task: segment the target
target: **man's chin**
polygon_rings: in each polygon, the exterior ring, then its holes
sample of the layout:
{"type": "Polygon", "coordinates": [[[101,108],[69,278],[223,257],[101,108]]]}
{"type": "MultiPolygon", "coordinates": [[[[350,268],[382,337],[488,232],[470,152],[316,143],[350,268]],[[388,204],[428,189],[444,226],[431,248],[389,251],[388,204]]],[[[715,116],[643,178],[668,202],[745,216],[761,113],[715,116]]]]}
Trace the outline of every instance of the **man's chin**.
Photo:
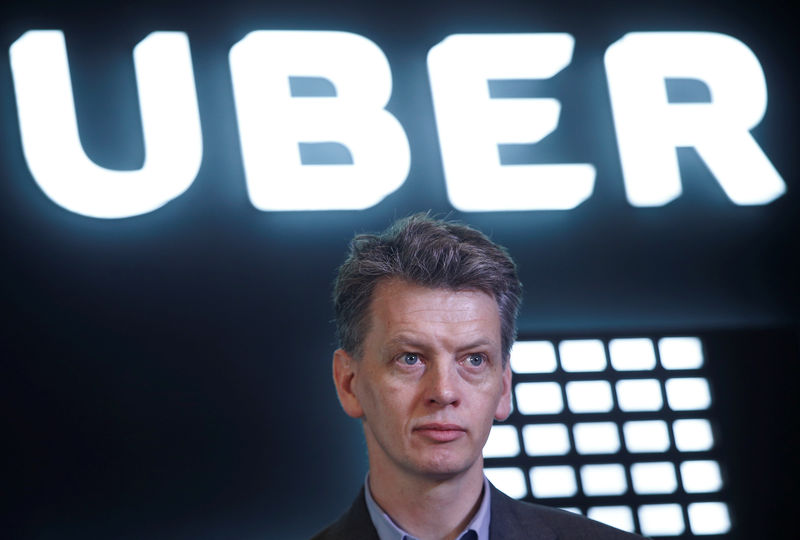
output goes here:
{"type": "Polygon", "coordinates": [[[446,480],[463,475],[475,465],[474,461],[467,460],[462,457],[452,456],[443,456],[430,456],[428,459],[417,462],[416,467],[418,473],[431,479],[446,480]]]}

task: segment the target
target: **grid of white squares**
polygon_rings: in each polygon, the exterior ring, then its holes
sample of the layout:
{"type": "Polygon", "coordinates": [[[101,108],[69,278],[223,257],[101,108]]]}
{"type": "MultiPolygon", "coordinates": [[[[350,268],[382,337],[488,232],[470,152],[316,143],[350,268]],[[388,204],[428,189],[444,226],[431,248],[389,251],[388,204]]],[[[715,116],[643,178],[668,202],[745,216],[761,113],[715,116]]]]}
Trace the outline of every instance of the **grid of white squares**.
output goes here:
{"type": "Polygon", "coordinates": [[[560,369],[567,375],[565,384],[547,380],[514,384],[515,409],[529,421],[519,432],[514,425],[494,425],[484,450],[486,474],[493,483],[510,496],[521,499],[531,493],[536,499],[567,498],[581,494],[588,498],[602,497],[602,504],[586,508],[588,517],[631,532],[637,519],[640,533],[650,536],[689,536],[721,535],[730,531],[731,523],[727,505],[719,500],[724,486],[720,465],[703,454],[713,448],[715,440],[706,412],[713,402],[709,384],[700,371],[704,363],[703,347],[699,337],[665,337],[656,341],[646,338],[564,340],[555,344],[549,341],[519,341],[513,346],[510,363],[516,374],[551,374],[560,369]],[[688,504],[685,509],[678,502],[649,504],[647,496],[658,495],[661,502],[680,491],[709,499],[688,504]],[[493,460],[526,456],[532,458],[533,467],[493,467],[493,460]],[[552,461],[573,452],[599,462],[576,465],[552,461]],[[630,456],[644,455],[632,463],[610,463],[608,458],[624,449],[630,456]],[[571,424],[555,422],[543,415],[579,414],[571,424]],[[679,411],[681,418],[669,421],[665,412],[679,411]],[[607,504],[615,497],[625,498],[626,504],[607,504]],[[542,455],[547,457],[546,464],[535,464],[542,455]],[[609,421],[611,411],[622,422],[609,421]],[[665,454],[660,461],[652,455],[665,454]],[[641,504],[630,506],[631,499],[641,504]]]}

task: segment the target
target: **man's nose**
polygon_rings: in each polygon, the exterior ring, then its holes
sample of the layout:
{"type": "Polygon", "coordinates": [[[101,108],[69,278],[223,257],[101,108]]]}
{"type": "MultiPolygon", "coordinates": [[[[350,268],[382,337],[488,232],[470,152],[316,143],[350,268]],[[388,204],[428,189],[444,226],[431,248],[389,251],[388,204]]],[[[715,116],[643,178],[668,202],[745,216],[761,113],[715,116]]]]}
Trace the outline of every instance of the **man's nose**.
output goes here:
{"type": "Polygon", "coordinates": [[[441,406],[456,405],[460,402],[459,389],[459,383],[456,363],[450,360],[436,360],[427,374],[428,380],[427,382],[428,402],[432,404],[436,404],[441,406]]]}

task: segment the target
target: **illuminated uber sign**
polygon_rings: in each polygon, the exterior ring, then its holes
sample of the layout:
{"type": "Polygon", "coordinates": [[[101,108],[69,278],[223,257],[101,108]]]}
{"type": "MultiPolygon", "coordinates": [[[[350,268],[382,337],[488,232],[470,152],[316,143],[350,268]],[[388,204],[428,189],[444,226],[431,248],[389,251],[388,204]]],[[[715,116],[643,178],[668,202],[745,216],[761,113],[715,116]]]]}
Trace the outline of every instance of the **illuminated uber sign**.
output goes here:
{"type": "MultiPolygon", "coordinates": [[[[231,48],[229,58],[247,189],[253,206],[263,211],[361,209],[375,205],[402,185],[410,170],[410,151],[406,134],[398,119],[385,109],[393,87],[387,58],[375,43],[357,34],[328,31],[253,31],[231,48]],[[301,162],[300,143],[333,141],[345,146],[352,157],[352,164],[309,165],[301,162]],[[336,88],[333,97],[292,96],[291,77],[326,78],[336,88]]],[[[731,201],[739,205],[765,205],[784,194],[785,184],[749,131],[763,119],[767,103],[766,83],[760,62],[746,45],[727,35],[703,32],[641,32],[628,34],[606,49],[605,66],[626,192],[630,204],[641,207],[663,206],[682,194],[676,147],[694,147],[731,201]],[[671,78],[697,79],[707,85],[712,99],[707,103],[669,103],[664,82],[671,78]]],[[[109,170],[89,159],[80,144],[64,36],[59,30],[30,30],[10,45],[10,56],[24,155],[34,180],[52,201],[73,212],[97,218],[124,218],[153,211],[182,194],[197,177],[202,158],[202,137],[188,37],[182,32],[152,32],[133,49],[145,149],[145,162],[139,170],[109,170]]],[[[427,61],[448,197],[455,208],[464,211],[557,210],[574,208],[592,195],[597,171],[589,163],[500,165],[498,144],[536,143],[558,128],[561,104],[555,98],[490,98],[487,80],[552,78],[571,63],[575,39],[566,33],[525,34],[461,34],[449,36],[429,51],[427,61]]]]}

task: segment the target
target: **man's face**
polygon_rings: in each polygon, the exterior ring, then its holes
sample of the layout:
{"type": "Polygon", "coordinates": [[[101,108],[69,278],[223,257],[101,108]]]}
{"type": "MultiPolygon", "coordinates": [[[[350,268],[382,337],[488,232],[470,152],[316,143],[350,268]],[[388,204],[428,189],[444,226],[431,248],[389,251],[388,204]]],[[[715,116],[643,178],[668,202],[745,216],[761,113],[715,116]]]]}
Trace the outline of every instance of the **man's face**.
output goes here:
{"type": "Polygon", "coordinates": [[[482,468],[482,449],[486,441],[493,419],[505,419],[510,411],[510,368],[503,364],[499,314],[496,302],[490,295],[476,291],[456,291],[423,287],[398,280],[386,280],[376,285],[371,302],[369,330],[364,341],[362,359],[353,359],[341,349],[334,354],[334,376],[340,400],[347,414],[363,420],[371,467],[373,471],[390,469],[395,472],[441,478],[447,478],[477,467],[482,468]]]}

